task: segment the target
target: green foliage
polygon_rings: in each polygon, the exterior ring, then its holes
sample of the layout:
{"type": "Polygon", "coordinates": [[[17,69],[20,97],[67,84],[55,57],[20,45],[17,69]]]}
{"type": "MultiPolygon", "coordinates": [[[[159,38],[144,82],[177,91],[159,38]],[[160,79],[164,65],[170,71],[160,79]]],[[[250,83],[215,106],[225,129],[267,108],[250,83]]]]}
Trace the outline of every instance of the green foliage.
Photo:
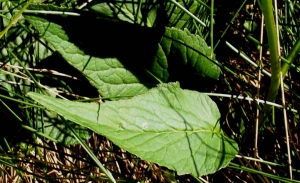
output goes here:
{"type": "MultiPolygon", "coordinates": [[[[73,34],[64,29],[66,24],[70,19],[67,18],[63,21],[50,21],[46,19],[34,16],[26,16],[26,18],[39,32],[55,52],[56,51],[61,54],[70,64],[83,73],[94,87],[98,89],[99,94],[104,97],[133,96],[143,93],[160,82],[169,82],[170,72],[169,65],[179,64],[191,68],[200,76],[218,79],[221,70],[208,58],[211,51],[203,39],[198,36],[191,34],[186,28],[184,31],[174,28],[166,28],[160,37],[154,38],[159,42],[148,41],[150,45],[153,45],[153,51],[146,47],[146,50],[141,50],[144,54],[134,54],[140,50],[136,51],[137,47],[143,48],[146,36],[153,37],[152,34],[156,34],[161,33],[155,29],[151,30],[138,28],[133,30],[131,25],[123,25],[123,27],[129,29],[128,34],[128,38],[124,38],[117,36],[108,41],[114,41],[122,46],[111,45],[112,47],[103,43],[103,47],[107,46],[110,48],[100,51],[106,54],[105,50],[112,49],[117,53],[112,56],[106,57],[89,54],[92,51],[87,49],[81,45],[77,45],[70,40],[73,38],[68,35],[73,34]],[[146,32],[140,38],[133,38],[132,35],[140,31],[146,32]],[[125,52],[129,52],[134,56],[123,56],[129,53],[125,52]],[[144,63],[136,63],[140,61],[144,59],[144,63]],[[130,34],[132,30],[136,32],[130,34]],[[138,42],[141,38],[143,42],[138,42]],[[124,49],[125,43],[127,48],[124,49]],[[131,43],[131,39],[135,42],[131,43]],[[117,58],[121,55],[123,57],[117,58]],[[135,63],[129,63],[134,61],[135,63]]],[[[62,133],[64,125],[59,123],[50,124],[48,119],[56,120],[48,116],[44,120],[43,128],[45,133],[55,138],[59,136],[58,140],[66,142],[69,137],[64,138],[65,131],[62,133]]],[[[108,36],[104,33],[113,31],[110,27],[106,30],[100,29],[96,26],[95,28],[100,35],[108,36]]],[[[58,10],[53,6],[30,6],[37,9],[44,8],[58,10]]],[[[96,21],[100,24],[106,24],[111,25],[111,23],[96,21]]],[[[99,40],[103,40],[102,36],[99,40]]],[[[114,36],[114,34],[108,34],[114,36]]]]}
{"type": "Polygon", "coordinates": [[[82,103],[55,99],[34,93],[28,93],[29,96],[40,103],[47,108],[55,111],[66,118],[105,136],[121,147],[137,155],[142,158],[176,170],[179,175],[186,174],[191,174],[199,176],[212,173],[221,168],[226,166],[238,151],[238,147],[236,143],[225,136],[219,126],[220,114],[216,105],[208,96],[194,91],[184,90],[180,89],[178,84],[173,83],[160,85],[144,94],[125,100],[106,102],[104,104],[88,103],[82,103]]]}
{"type": "MultiPolygon", "coordinates": [[[[23,17],[18,20],[19,26],[15,26],[9,29],[5,35],[5,39],[9,38],[7,42],[3,42],[3,46],[0,57],[2,62],[6,67],[0,70],[0,79],[3,80],[0,84],[9,96],[16,98],[20,98],[20,95],[24,95],[31,90],[31,87],[35,79],[33,76],[27,76],[26,69],[28,67],[33,67],[39,64],[40,61],[47,58],[52,55],[52,53],[47,44],[41,37],[39,40],[32,40],[32,36],[25,27],[26,22],[23,17]],[[17,77],[19,73],[21,76],[17,77]]],[[[48,111],[35,110],[35,128],[39,131],[43,131],[44,134],[56,139],[60,142],[64,142],[66,144],[72,144],[77,143],[71,134],[69,130],[65,130],[65,126],[60,120],[58,115],[48,111]]],[[[87,129],[84,129],[77,125],[72,125],[79,133],[82,138],[90,138],[92,132],[87,129]]],[[[16,7],[16,5],[10,2],[3,4],[3,9],[6,10],[12,9],[16,7]]],[[[10,22],[9,19],[4,19],[3,26],[8,26],[10,22]]],[[[12,18],[14,17],[12,13],[9,12],[4,15],[8,18],[12,18]]],[[[54,93],[48,92],[49,95],[54,93]]]]}
{"type": "MultiPolygon", "coordinates": [[[[29,7],[30,11],[43,11],[62,12],[63,16],[51,15],[46,16],[26,15],[19,20],[21,26],[19,34],[13,47],[7,45],[1,56],[9,60],[10,64],[7,71],[14,72],[11,67],[17,62],[31,78],[29,84],[38,87],[34,91],[43,93],[44,95],[33,93],[27,94],[48,109],[40,109],[26,110],[27,118],[36,130],[57,141],[67,145],[76,143],[80,139],[88,139],[91,135],[89,129],[106,137],[117,145],[142,158],[176,171],[179,175],[188,174],[199,176],[212,173],[228,165],[239,150],[236,142],[226,137],[220,127],[220,114],[216,105],[208,96],[195,91],[181,89],[178,83],[169,83],[183,79],[187,70],[202,79],[218,80],[221,72],[214,55],[211,55],[212,49],[206,44],[205,38],[198,35],[207,34],[206,30],[197,25],[192,18],[174,4],[170,2],[123,2],[115,1],[96,3],[79,12],[80,17],[67,15],[75,15],[67,2],[57,2],[60,6],[53,4],[40,4],[44,1],[35,1],[29,7]],[[88,80],[97,90],[100,96],[112,99],[123,97],[129,97],[130,99],[111,101],[106,101],[102,104],[90,103],[82,103],[57,99],[59,87],[47,86],[38,84],[46,75],[32,75],[26,67],[38,67],[46,60],[52,57],[54,52],[58,54],[88,80]],[[19,59],[23,54],[13,55],[16,46],[29,44],[23,52],[29,55],[28,59],[19,59]],[[25,42],[27,36],[34,36],[33,42],[25,42]]],[[[179,1],[181,6],[197,16],[205,15],[208,9],[205,4],[194,1],[179,1]]],[[[18,93],[15,86],[3,84],[9,93],[18,93]]],[[[16,16],[3,24],[12,26],[18,20],[16,16]]],[[[15,27],[6,29],[5,36],[11,37],[15,27]]],[[[30,3],[27,3],[17,15],[21,15],[30,3]]],[[[27,93],[31,88],[21,88],[22,93],[27,93]]],[[[16,4],[7,2],[8,10],[16,4]]],[[[66,83],[62,89],[72,91],[66,83]]],[[[9,81],[5,73],[2,78],[9,81]]],[[[204,16],[205,21],[210,16],[204,16]]],[[[109,177],[109,173],[102,169],[109,177]]],[[[10,13],[7,18],[13,17],[10,13]]],[[[113,178],[109,178],[112,183],[113,178]]]]}
{"type": "MultiPolygon", "coordinates": [[[[31,135],[13,144],[7,139],[9,135],[23,137],[16,129],[14,135],[7,131],[16,127],[3,127],[4,133],[0,138],[1,164],[18,169],[28,160],[32,162],[47,159],[42,155],[47,155],[49,149],[58,154],[56,158],[63,157],[59,148],[47,140],[60,143],[67,150],[62,162],[67,159],[71,164],[70,169],[62,168],[68,178],[76,169],[79,173],[74,176],[77,181],[111,182],[122,181],[148,181],[146,176],[157,164],[167,168],[160,167],[157,176],[161,170],[164,181],[177,182],[194,182],[190,178],[202,176],[207,181],[222,182],[221,174],[229,180],[238,178],[245,182],[271,182],[275,180],[285,182],[299,182],[285,178],[288,174],[284,168],[289,166],[290,176],[298,177],[299,149],[295,141],[292,148],[288,144],[298,137],[299,116],[288,111],[284,129],[277,109],[272,115],[274,121],[268,120],[264,123],[264,118],[271,108],[269,104],[265,106],[262,114],[254,110],[263,108],[258,102],[254,104],[238,100],[236,94],[241,94],[255,98],[268,95],[266,85],[271,87],[267,100],[276,102],[278,88],[280,84],[279,71],[290,74],[284,85],[289,95],[285,104],[291,108],[299,105],[298,85],[299,75],[299,64],[297,55],[300,44],[297,12],[300,8],[299,4],[289,1],[279,2],[279,35],[282,51],[279,56],[277,34],[274,20],[274,8],[270,0],[259,0],[257,5],[236,1],[178,0],[163,1],[155,0],[109,1],[45,0],[9,1],[1,0],[0,43],[0,117],[4,124],[17,124],[19,128],[29,130],[31,135]],[[258,33],[262,11],[265,16],[266,33],[263,40],[258,33]],[[149,161],[146,173],[137,168],[142,164],[139,158],[149,161]],[[254,120],[260,115],[261,132],[254,130],[254,120]],[[253,145],[251,135],[244,135],[255,131],[257,145],[253,145]],[[213,102],[207,95],[219,95],[224,94],[213,102]],[[271,86],[268,78],[260,78],[260,69],[265,77],[271,75],[271,86]],[[225,100],[226,93],[230,93],[235,100],[225,100]],[[99,167],[96,174],[89,172],[95,166],[99,167]],[[239,157],[237,153],[245,155],[237,160],[232,158],[239,157]],[[257,48],[263,49],[261,58],[257,48]],[[282,68],[278,58],[284,61],[282,68]],[[287,136],[282,135],[285,127],[287,136]],[[83,161],[87,168],[81,167],[83,161]],[[254,154],[254,158],[245,157],[254,154]],[[104,178],[98,172],[106,174],[104,178]],[[270,58],[271,64],[265,63],[270,58]],[[77,180],[81,176],[85,180],[77,180]],[[212,174],[221,169],[220,173],[212,174]],[[251,63],[252,67],[243,61],[251,63]],[[288,148],[282,148],[286,143],[288,148]],[[270,55],[264,54],[268,50],[270,55]],[[91,137],[93,131],[97,133],[91,137]],[[189,177],[184,180],[180,177],[189,177]],[[192,174],[187,176],[177,175],[192,174]]],[[[34,176],[46,179],[52,175],[45,174],[55,165],[61,166],[61,162],[47,166],[47,163],[41,165],[33,164],[34,176]]],[[[17,175],[26,182],[21,170],[17,175]]],[[[251,100],[247,97],[243,100],[251,100]]]]}
{"type": "MultiPolygon", "coordinates": [[[[59,24],[45,19],[33,16],[26,16],[26,18],[40,33],[43,37],[52,47],[52,49],[60,53],[67,62],[83,73],[94,87],[97,88],[100,95],[105,97],[132,96],[143,93],[160,82],[168,82],[172,71],[169,69],[170,65],[181,65],[185,67],[189,67],[198,75],[214,79],[218,79],[220,72],[219,67],[214,64],[212,60],[208,58],[211,48],[209,48],[203,39],[198,36],[192,34],[187,30],[183,31],[175,28],[164,28],[161,36],[157,29],[133,28],[131,25],[123,24],[123,31],[121,35],[115,35],[120,34],[118,29],[116,32],[115,23],[100,22],[96,21],[99,25],[94,27],[93,33],[100,33],[99,38],[91,38],[79,35],[83,33],[75,34],[82,37],[82,45],[77,45],[71,41],[72,37],[68,36],[77,30],[71,29],[72,33],[64,29],[64,25],[71,20],[67,18],[59,24]],[[94,42],[85,42],[90,39],[97,39],[103,43],[94,49],[87,45],[94,42]],[[103,28],[104,24],[114,28],[103,28]],[[113,37],[107,39],[108,34],[113,37]],[[97,49],[93,52],[90,50],[97,49]],[[140,36],[136,36],[139,32],[140,36]]],[[[78,24],[80,24],[80,19],[76,19],[78,24]]]]}

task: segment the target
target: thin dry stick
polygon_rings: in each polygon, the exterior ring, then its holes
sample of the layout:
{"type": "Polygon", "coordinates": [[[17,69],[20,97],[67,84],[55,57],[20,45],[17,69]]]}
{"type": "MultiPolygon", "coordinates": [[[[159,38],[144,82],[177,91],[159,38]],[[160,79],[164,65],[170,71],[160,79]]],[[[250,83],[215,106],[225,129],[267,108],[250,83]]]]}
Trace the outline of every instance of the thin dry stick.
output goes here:
{"type": "MultiPolygon", "coordinates": [[[[289,131],[287,117],[285,98],[284,87],[283,82],[282,71],[280,71],[280,85],[282,101],[283,110],[284,120],[285,127],[286,139],[287,149],[288,157],[288,161],[289,169],[290,179],[294,178],[293,177],[292,171],[291,158],[290,148],[289,139],[289,131]]],[[[280,57],[280,45],[279,38],[278,13],[277,4],[277,0],[274,0],[275,16],[276,30],[278,41],[277,39],[278,47],[278,53],[280,57]]],[[[281,66],[281,59],[279,59],[279,62],[281,66]]]]}
{"type": "MultiPolygon", "coordinates": [[[[257,106],[256,117],[256,122],[255,135],[254,156],[259,159],[261,159],[258,152],[258,144],[259,124],[259,118],[260,112],[258,107],[257,106]]],[[[256,98],[259,98],[260,90],[261,72],[263,66],[262,59],[262,46],[260,46],[260,51],[258,67],[259,68],[258,73],[258,80],[257,93],[256,98]]],[[[262,13],[261,28],[260,41],[261,45],[263,44],[263,40],[264,24],[264,16],[262,13]]],[[[261,166],[256,163],[258,162],[255,162],[254,164],[261,172],[261,166]]],[[[267,182],[269,182],[267,178],[265,177],[262,178],[267,182]]]]}
{"type": "MultiPolygon", "coordinates": [[[[45,89],[45,90],[50,92],[56,95],[65,100],[69,100],[59,94],[58,92],[43,85],[39,83],[38,84],[40,87],[45,89]]],[[[24,80],[28,80],[30,83],[34,83],[34,81],[33,81],[29,78],[28,78],[21,76],[18,75],[13,73],[2,70],[0,70],[0,72],[3,72],[9,74],[13,76],[24,80]]],[[[4,82],[12,84],[21,85],[25,85],[22,83],[11,81],[1,80],[0,78],[0,82],[4,82]]]]}
{"type": "MultiPolygon", "coordinates": [[[[253,101],[264,104],[270,105],[275,107],[282,108],[282,105],[272,102],[266,101],[262,99],[257,99],[252,97],[246,96],[241,96],[229,94],[217,93],[202,93],[207,95],[209,96],[224,97],[231,98],[235,98],[243,100],[253,101]]],[[[286,109],[292,111],[290,112],[299,113],[299,111],[295,110],[297,109],[287,107],[286,109]]]]}
{"type": "MultiPolygon", "coordinates": [[[[259,120],[259,116],[260,112],[258,107],[257,106],[256,117],[256,121],[255,138],[255,148],[254,146],[255,152],[255,157],[258,158],[259,158],[258,149],[258,132],[259,120]]],[[[261,46],[260,47],[260,51],[259,60],[258,80],[257,93],[256,98],[259,98],[260,94],[260,87],[261,77],[262,61],[262,46],[261,46]]],[[[262,45],[263,44],[263,40],[264,22],[264,16],[262,13],[261,25],[260,40],[260,44],[262,45]]]]}
{"type": "MultiPolygon", "coordinates": [[[[27,70],[43,73],[47,73],[59,76],[61,76],[69,78],[76,80],[81,80],[76,77],[62,73],[55,71],[56,70],[43,69],[27,68],[27,70]]],[[[19,66],[11,65],[7,63],[6,62],[5,66],[3,62],[0,62],[0,66],[6,68],[16,69],[20,70],[24,70],[24,68],[19,66]]]]}

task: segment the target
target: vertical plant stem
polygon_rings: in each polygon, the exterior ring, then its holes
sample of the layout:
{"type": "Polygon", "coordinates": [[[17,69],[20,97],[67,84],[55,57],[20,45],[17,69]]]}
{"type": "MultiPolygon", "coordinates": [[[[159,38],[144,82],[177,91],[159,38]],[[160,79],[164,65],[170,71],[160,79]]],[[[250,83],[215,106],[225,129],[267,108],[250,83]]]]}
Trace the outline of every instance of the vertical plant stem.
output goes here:
{"type": "MultiPolygon", "coordinates": [[[[137,12],[135,14],[135,20],[134,18],[135,25],[136,23],[140,23],[142,22],[137,22],[139,14],[140,16],[141,14],[141,12],[142,0],[138,0],[138,5],[137,12]]],[[[146,24],[148,23],[147,21],[146,24]]]]}
{"type": "MultiPolygon", "coordinates": [[[[293,178],[292,169],[291,160],[291,156],[289,140],[289,130],[287,116],[285,101],[285,95],[283,81],[283,76],[281,70],[280,71],[280,83],[281,95],[283,110],[284,117],[284,121],[286,137],[287,152],[288,156],[288,162],[290,178],[291,179],[293,178]]],[[[278,41],[278,54],[280,55],[279,49],[280,49],[279,33],[278,22],[277,2],[277,1],[278,0],[274,0],[275,12],[276,25],[276,29],[278,41]]],[[[280,62],[281,62],[280,58],[279,61],[280,62]]]]}
{"type": "MultiPolygon", "coordinates": [[[[275,22],[273,14],[273,7],[272,0],[259,0],[258,3],[264,15],[267,34],[270,52],[271,66],[271,82],[268,95],[267,97],[267,101],[274,102],[278,93],[279,88],[280,84],[280,76],[281,66],[279,60],[279,51],[277,41],[278,40],[276,31],[275,22]]],[[[266,114],[269,113],[272,108],[273,107],[269,105],[265,105],[259,119],[259,127],[261,127],[265,119],[266,114]]]]}
{"type": "Polygon", "coordinates": [[[210,24],[210,40],[211,44],[210,45],[212,49],[211,50],[210,58],[213,59],[214,51],[213,35],[214,35],[213,31],[214,19],[214,0],[211,0],[211,7],[210,11],[211,9],[210,24]]]}
{"type": "MultiPolygon", "coordinates": [[[[258,127],[259,121],[259,117],[260,113],[259,106],[257,107],[256,116],[256,121],[255,138],[255,147],[254,145],[255,153],[255,157],[258,158],[259,158],[258,147],[258,135],[259,131],[258,127]]],[[[262,64],[262,52],[263,48],[264,47],[260,46],[259,50],[260,52],[259,57],[259,61],[258,66],[259,64],[258,75],[258,80],[257,93],[256,98],[259,98],[260,94],[260,89],[261,75],[261,71],[263,67],[262,64]]],[[[264,21],[264,17],[262,14],[261,25],[260,39],[260,43],[262,46],[263,42],[263,37],[264,27],[263,29],[264,21]]]]}

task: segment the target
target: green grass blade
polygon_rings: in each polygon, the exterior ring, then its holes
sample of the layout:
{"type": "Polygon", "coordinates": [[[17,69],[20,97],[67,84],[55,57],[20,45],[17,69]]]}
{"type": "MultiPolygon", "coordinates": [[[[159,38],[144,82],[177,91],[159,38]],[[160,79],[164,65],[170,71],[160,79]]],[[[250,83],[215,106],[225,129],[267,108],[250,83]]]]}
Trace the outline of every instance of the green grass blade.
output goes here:
{"type": "Polygon", "coordinates": [[[72,133],[79,143],[92,159],[98,166],[101,170],[107,177],[109,181],[109,182],[114,183],[116,183],[116,181],[113,177],[111,173],[105,168],[95,155],[90,149],[83,141],[70,125],[65,121],[65,123],[71,131],[72,133]]]}
{"type": "Polygon", "coordinates": [[[292,64],[298,54],[300,46],[300,39],[299,37],[296,43],[291,50],[288,55],[286,59],[289,62],[284,62],[282,65],[281,72],[282,70],[282,75],[285,76],[288,70],[292,64]]]}

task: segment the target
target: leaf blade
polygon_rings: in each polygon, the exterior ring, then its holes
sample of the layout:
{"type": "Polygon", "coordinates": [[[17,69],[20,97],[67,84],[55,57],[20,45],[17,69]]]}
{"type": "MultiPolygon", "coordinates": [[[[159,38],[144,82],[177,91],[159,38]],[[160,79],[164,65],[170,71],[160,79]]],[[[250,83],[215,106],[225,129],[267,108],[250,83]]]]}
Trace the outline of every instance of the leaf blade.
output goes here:
{"type": "Polygon", "coordinates": [[[34,25],[43,36],[50,44],[53,50],[59,52],[66,61],[78,70],[82,72],[87,78],[94,87],[98,90],[99,94],[106,97],[127,96],[133,96],[147,91],[149,87],[156,86],[154,85],[158,83],[153,83],[144,80],[142,75],[137,76],[127,69],[125,67],[117,58],[102,58],[94,56],[87,54],[77,46],[71,42],[67,34],[61,25],[51,22],[45,19],[33,16],[27,16],[27,20],[34,25]]]}
{"type": "Polygon", "coordinates": [[[220,115],[216,105],[208,96],[194,91],[184,90],[180,89],[178,84],[165,84],[159,86],[142,95],[134,97],[132,99],[108,102],[100,105],[92,103],[89,104],[58,100],[50,100],[43,96],[33,93],[27,94],[32,98],[48,108],[56,111],[68,119],[76,123],[89,128],[96,132],[105,136],[121,147],[142,158],[162,165],[177,171],[179,175],[190,173],[200,176],[212,173],[226,166],[238,151],[238,146],[234,141],[225,137],[218,124],[217,125],[220,115]]]}

